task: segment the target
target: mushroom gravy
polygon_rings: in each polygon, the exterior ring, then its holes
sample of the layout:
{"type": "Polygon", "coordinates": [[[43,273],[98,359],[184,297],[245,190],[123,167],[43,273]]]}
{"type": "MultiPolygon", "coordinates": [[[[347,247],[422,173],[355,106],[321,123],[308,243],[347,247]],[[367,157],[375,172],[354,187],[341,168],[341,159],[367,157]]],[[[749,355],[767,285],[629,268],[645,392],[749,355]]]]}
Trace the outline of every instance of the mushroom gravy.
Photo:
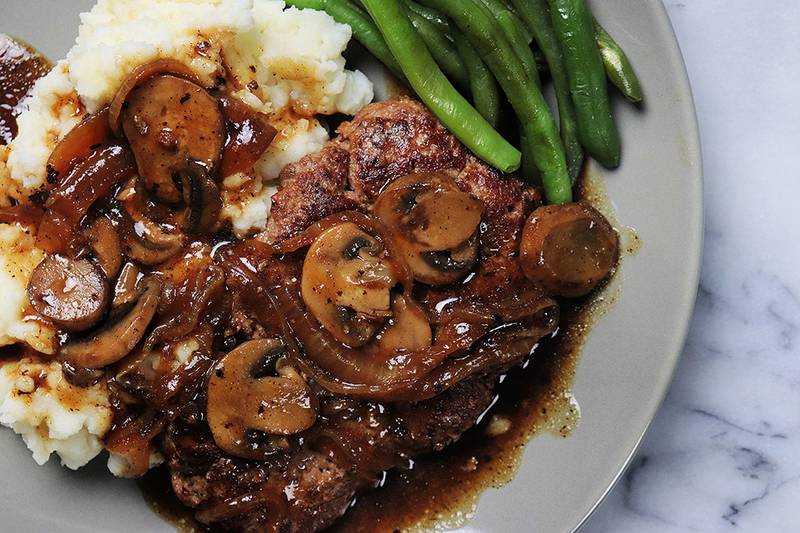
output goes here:
{"type": "Polygon", "coordinates": [[[24,43],[0,32],[0,144],[7,145],[16,136],[17,130],[16,118],[21,111],[20,105],[24,99],[28,95],[36,80],[45,75],[51,68],[51,63],[42,55],[24,43]]]}
{"type": "MultiPolygon", "coordinates": [[[[327,530],[336,533],[380,533],[441,531],[466,526],[473,515],[483,492],[509,483],[517,473],[525,447],[530,439],[546,434],[559,438],[567,438],[580,422],[580,407],[571,389],[584,344],[595,324],[613,307],[621,288],[621,258],[613,277],[589,295],[562,306],[560,327],[557,334],[544,339],[524,363],[508,372],[497,387],[494,403],[481,417],[476,425],[441,453],[434,453],[409,461],[407,467],[387,472],[377,487],[359,496],[342,519],[327,530]]],[[[191,511],[179,502],[172,491],[169,474],[164,466],[151,471],[138,481],[144,497],[150,507],[182,533],[217,531],[197,522],[191,511]]],[[[593,205],[609,219],[622,237],[623,257],[638,253],[639,239],[634,229],[620,226],[616,219],[602,178],[585,169],[576,188],[576,194],[593,205]]]]}
{"type": "MultiPolygon", "coordinates": [[[[334,531],[389,531],[418,528],[429,529],[435,524],[456,525],[467,518],[481,490],[507,482],[514,475],[521,450],[530,436],[538,432],[549,431],[559,436],[567,436],[577,422],[578,414],[577,406],[569,392],[580,346],[590,324],[600,314],[602,296],[596,291],[590,296],[563,304],[560,335],[543,340],[532,356],[503,376],[492,406],[480,418],[478,423],[443,453],[435,453],[409,460],[407,468],[396,469],[385,474],[379,488],[358,497],[358,502],[340,522],[333,526],[334,531]]],[[[134,236],[120,230],[122,243],[103,235],[105,224],[114,233],[114,226],[101,222],[99,228],[91,225],[87,232],[90,246],[99,270],[109,279],[116,278],[121,265],[109,265],[103,260],[106,248],[116,249],[125,244],[128,257],[146,265],[154,266],[163,263],[160,253],[165,250],[174,256],[179,250],[190,255],[197,251],[197,258],[202,263],[206,252],[197,250],[204,248],[224,249],[226,245],[221,242],[194,241],[196,245],[176,247],[161,235],[138,253],[131,242],[143,236],[138,233],[134,236]]],[[[200,161],[199,169],[185,169],[183,184],[170,179],[153,179],[150,192],[157,196],[161,193],[164,201],[179,201],[187,194],[197,194],[201,204],[206,203],[203,197],[213,193],[205,189],[209,181],[202,173],[217,163],[200,161]]],[[[190,305],[200,300],[190,298],[194,293],[201,298],[210,298],[203,290],[219,283],[217,271],[202,270],[202,266],[187,279],[186,296],[171,301],[166,307],[175,307],[174,302],[190,305]]],[[[453,248],[454,253],[445,258],[453,262],[445,271],[469,270],[474,259],[469,238],[474,228],[470,227],[458,242],[437,244],[434,250],[453,248]],[[457,253],[465,250],[464,259],[457,253]]],[[[119,185],[125,177],[112,176],[115,187],[107,189],[115,200],[109,211],[91,212],[95,222],[113,220],[117,226],[121,224],[115,217],[126,217],[126,190],[135,186],[119,185]]],[[[138,156],[163,158],[163,151],[174,152],[178,139],[164,133],[142,140],[140,149],[136,151],[138,167],[149,166],[138,156]]],[[[85,358],[84,353],[91,357],[98,350],[85,350],[81,344],[66,352],[68,364],[75,363],[84,369],[97,370],[117,361],[96,361],[85,358]]],[[[190,207],[184,218],[169,219],[167,226],[186,228],[187,234],[208,226],[203,213],[192,213],[190,200],[185,200],[190,207]]],[[[143,83],[129,88],[133,96],[140,95],[143,107],[163,99],[159,92],[161,84],[143,83]]],[[[81,329],[93,322],[96,309],[92,307],[78,318],[60,316],[54,311],[52,319],[81,329]]],[[[168,479],[156,472],[147,475],[141,485],[150,487],[147,492],[169,494],[168,479]]],[[[147,216],[160,217],[158,208],[151,205],[139,206],[137,216],[146,215],[137,221],[136,232],[149,223],[147,216]]],[[[474,209],[467,200],[455,197],[445,188],[437,193],[458,209],[474,209]]],[[[134,119],[127,122],[126,137],[147,136],[152,132],[140,127],[134,119]]],[[[148,292],[160,292],[161,286],[154,288],[145,283],[134,301],[146,308],[148,292]]],[[[126,449],[128,435],[122,433],[122,439],[109,438],[108,448],[126,449]]],[[[159,78],[164,85],[186,85],[186,79],[164,76],[159,78]]],[[[222,319],[213,314],[194,317],[194,326],[222,319]]],[[[226,337],[216,351],[233,349],[242,339],[234,339],[229,347],[226,337]]],[[[263,385],[286,387],[285,377],[274,376],[274,381],[263,385]]],[[[188,373],[181,380],[201,380],[206,372],[188,373]]],[[[215,137],[219,138],[219,117],[209,123],[215,137]]],[[[125,409],[121,409],[116,429],[126,425],[125,409]]],[[[131,167],[130,156],[119,161],[121,167],[131,167]]],[[[66,190],[53,193],[57,200],[75,189],[66,190]]],[[[97,277],[99,271],[82,269],[86,276],[97,277]]],[[[80,172],[85,176],[93,164],[91,155],[85,160],[92,163],[80,172]]],[[[174,348],[168,341],[161,353],[165,355],[174,348]]],[[[116,152],[97,159],[112,162],[116,152]]],[[[88,205],[76,217],[81,220],[89,209],[88,205]]],[[[216,155],[222,147],[216,145],[209,151],[216,155]]],[[[178,283],[171,289],[177,294],[183,287],[178,283]]],[[[124,116],[133,107],[116,110],[124,116]]],[[[144,436],[147,428],[132,426],[144,436]]],[[[439,266],[439,256],[431,256],[432,262],[439,266]]],[[[178,388],[180,384],[168,382],[164,386],[178,388]]],[[[306,389],[302,387],[291,388],[304,394],[306,389]]],[[[173,121],[182,129],[180,117],[173,121]]],[[[108,118],[101,115],[100,122],[105,124],[108,118]]],[[[141,274],[133,274],[134,285],[141,274]]],[[[64,224],[62,220],[53,220],[54,225],[64,224]]],[[[96,304],[100,308],[105,308],[106,302],[96,304]]],[[[219,382],[220,392],[227,385],[219,382]]],[[[365,246],[358,245],[356,255],[365,246]]],[[[153,232],[145,228],[145,232],[157,233],[155,225],[153,232]]],[[[388,284],[384,289],[387,295],[390,288],[388,284]]],[[[444,228],[448,221],[444,220],[440,223],[444,228]]],[[[143,108],[139,116],[146,116],[143,108]]],[[[105,301],[113,296],[105,294],[105,301]]],[[[147,461],[147,454],[139,458],[147,461]]],[[[441,239],[449,235],[434,236],[441,239]]],[[[139,343],[141,335],[133,343],[139,343]]],[[[191,524],[185,518],[183,524],[191,524]]],[[[118,279],[124,279],[124,272],[118,279]]],[[[138,329],[147,327],[146,323],[138,329]]]]}

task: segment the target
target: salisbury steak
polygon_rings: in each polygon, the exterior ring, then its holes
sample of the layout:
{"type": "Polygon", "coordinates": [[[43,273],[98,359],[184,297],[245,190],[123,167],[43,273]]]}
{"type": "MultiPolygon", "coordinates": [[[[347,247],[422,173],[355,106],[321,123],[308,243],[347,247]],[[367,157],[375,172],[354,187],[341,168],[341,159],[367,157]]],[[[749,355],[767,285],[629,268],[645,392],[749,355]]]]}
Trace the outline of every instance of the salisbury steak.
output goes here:
{"type": "MultiPolygon", "coordinates": [[[[539,193],[512,176],[504,176],[475,159],[421,104],[409,99],[373,104],[338,129],[338,136],[317,153],[304,158],[282,170],[280,191],[274,194],[268,228],[258,239],[277,249],[313,230],[314,224],[337,213],[356,211],[371,215],[377,197],[393,183],[406,176],[438,173],[456,184],[457,190],[435,190],[448,199],[460,191],[479,203],[480,223],[472,237],[446,260],[443,270],[460,268],[458,252],[467,257],[470,273],[464,284],[415,283],[412,298],[438,328],[451,317],[484,316],[480,338],[434,369],[412,390],[393,391],[389,401],[375,400],[354,389],[352,395],[331,389],[327,381],[316,381],[323,373],[305,375],[320,401],[316,423],[309,429],[290,436],[250,434],[260,451],[259,459],[247,459],[227,454],[217,445],[208,424],[206,380],[197,381],[183,390],[174,405],[161,447],[171,471],[174,490],[182,502],[196,509],[199,520],[225,529],[292,532],[318,531],[342,516],[358,491],[374,487],[384,471],[407,463],[412,456],[441,450],[467,430],[491,403],[497,376],[528,355],[536,340],[555,326],[554,305],[524,278],[517,263],[518,242],[526,218],[539,201],[539,193]],[[551,313],[531,326],[532,302],[551,313]],[[500,323],[510,327],[490,329],[500,323]]],[[[291,337],[292,328],[281,327],[279,318],[271,317],[270,299],[261,295],[264,313],[235,303],[233,324],[258,322],[257,336],[291,337]]],[[[253,329],[228,332],[244,337],[253,337],[253,329]]],[[[288,263],[292,263],[291,255],[304,243],[290,247],[288,263]]],[[[427,255],[434,266],[441,256],[427,255]]],[[[256,268],[265,277],[269,267],[256,268]]],[[[425,201],[421,193],[414,201],[425,201]]],[[[211,369],[213,360],[203,363],[211,369]]]]}

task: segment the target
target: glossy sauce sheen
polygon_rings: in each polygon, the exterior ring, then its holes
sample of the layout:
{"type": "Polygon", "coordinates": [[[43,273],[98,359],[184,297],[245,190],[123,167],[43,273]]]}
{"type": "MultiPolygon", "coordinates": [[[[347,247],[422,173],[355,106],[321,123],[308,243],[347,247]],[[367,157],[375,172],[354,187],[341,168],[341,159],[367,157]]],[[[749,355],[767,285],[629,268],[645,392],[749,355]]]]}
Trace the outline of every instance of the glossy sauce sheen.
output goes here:
{"type": "MultiPolygon", "coordinates": [[[[420,532],[463,526],[468,522],[483,491],[505,485],[516,475],[526,443],[535,435],[546,432],[566,439],[579,422],[579,407],[571,393],[571,387],[584,342],[593,326],[615,302],[620,277],[616,276],[583,299],[562,300],[560,328],[556,336],[545,339],[525,364],[510,371],[496,388],[496,400],[475,426],[442,452],[417,458],[405,468],[387,472],[378,488],[360,495],[348,512],[327,531],[338,533],[393,533],[399,531],[420,532]]],[[[176,499],[170,488],[169,474],[163,466],[148,473],[139,483],[151,508],[181,531],[216,531],[197,523],[189,510],[176,499]]],[[[615,222],[602,180],[585,173],[577,189],[578,195],[599,209],[625,237],[626,231],[638,239],[630,228],[622,228],[615,222]]],[[[626,243],[624,256],[636,252],[626,243]]]]}
{"type": "MultiPolygon", "coordinates": [[[[608,287],[599,289],[586,298],[562,304],[561,328],[557,336],[544,340],[525,364],[510,371],[496,389],[496,400],[476,425],[443,452],[418,458],[405,468],[388,472],[377,488],[358,497],[357,504],[329,530],[339,532],[427,531],[437,527],[457,527],[467,522],[482,491],[508,483],[516,473],[525,443],[536,434],[544,431],[566,438],[578,423],[578,408],[570,390],[583,342],[592,325],[614,300],[613,279],[608,287]]],[[[16,133],[16,118],[20,100],[26,96],[36,79],[45,74],[50,67],[46,59],[25,46],[0,33],[0,142],[8,144],[16,133]]],[[[148,502],[155,511],[182,531],[208,531],[193,519],[191,510],[181,504],[172,493],[168,471],[160,466],[138,482],[148,502]]],[[[592,178],[585,176],[578,193],[612,218],[604,192],[592,178]]],[[[19,358],[14,348],[0,351],[0,357],[19,358]]],[[[639,245],[627,244],[629,254],[639,245]]]]}
{"type": "Polygon", "coordinates": [[[20,112],[20,103],[29,93],[35,82],[50,70],[51,64],[45,57],[26,45],[0,32],[0,144],[7,145],[16,136],[17,130],[16,118],[20,112]]]}

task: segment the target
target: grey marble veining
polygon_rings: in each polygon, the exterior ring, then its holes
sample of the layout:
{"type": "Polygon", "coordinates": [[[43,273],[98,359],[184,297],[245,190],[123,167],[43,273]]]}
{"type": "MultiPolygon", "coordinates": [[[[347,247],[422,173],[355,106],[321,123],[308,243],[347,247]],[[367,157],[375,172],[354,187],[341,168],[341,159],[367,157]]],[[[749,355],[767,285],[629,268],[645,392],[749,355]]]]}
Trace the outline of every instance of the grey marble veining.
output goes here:
{"type": "Polygon", "coordinates": [[[796,0],[665,0],[686,60],[698,110],[704,158],[706,218],[705,253],[697,306],[684,353],[667,397],[638,454],[617,486],[581,532],[649,532],[730,531],[783,532],[800,531],[800,226],[798,154],[800,147],[800,3],[796,0]]]}

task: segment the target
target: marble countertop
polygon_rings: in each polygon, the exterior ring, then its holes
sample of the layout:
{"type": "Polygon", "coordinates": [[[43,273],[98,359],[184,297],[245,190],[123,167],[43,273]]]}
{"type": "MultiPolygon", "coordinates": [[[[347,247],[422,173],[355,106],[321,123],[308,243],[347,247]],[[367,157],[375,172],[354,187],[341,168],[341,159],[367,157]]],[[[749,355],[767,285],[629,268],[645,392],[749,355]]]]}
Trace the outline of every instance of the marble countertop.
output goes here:
{"type": "Polygon", "coordinates": [[[796,159],[800,150],[800,3],[796,0],[665,0],[687,64],[695,98],[703,146],[706,218],[704,261],[698,300],[686,346],[667,397],[639,451],[624,477],[580,532],[777,532],[800,531],[800,276],[800,210],[795,203],[800,190],[796,159]]]}

